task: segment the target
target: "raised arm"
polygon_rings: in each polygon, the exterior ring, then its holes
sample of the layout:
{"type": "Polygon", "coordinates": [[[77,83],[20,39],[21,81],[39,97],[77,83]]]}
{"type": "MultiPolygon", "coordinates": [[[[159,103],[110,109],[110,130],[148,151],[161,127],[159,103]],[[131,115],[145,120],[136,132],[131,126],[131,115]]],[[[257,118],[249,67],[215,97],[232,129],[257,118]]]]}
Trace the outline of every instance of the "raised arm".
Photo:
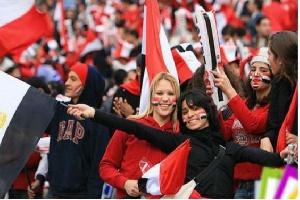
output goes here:
{"type": "Polygon", "coordinates": [[[77,119],[82,120],[85,118],[91,118],[95,122],[105,125],[105,126],[114,128],[125,132],[128,134],[132,134],[136,136],[139,140],[145,140],[150,143],[156,146],[166,153],[170,153],[178,146],[187,139],[184,135],[178,134],[174,134],[145,125],[132,120],[121,118],[114,115],[102,112],[84,104],[78,104],[74,105],[70,105],[67,112],[72,115],[76,117],[77,119]]]}

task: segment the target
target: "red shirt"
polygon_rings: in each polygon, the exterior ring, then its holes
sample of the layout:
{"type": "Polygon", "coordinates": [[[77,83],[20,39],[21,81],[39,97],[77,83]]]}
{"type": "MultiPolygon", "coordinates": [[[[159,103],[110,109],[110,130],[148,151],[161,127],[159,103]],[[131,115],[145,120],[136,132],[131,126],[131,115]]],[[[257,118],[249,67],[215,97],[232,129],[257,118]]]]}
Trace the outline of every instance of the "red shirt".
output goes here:
{"type": "MultiPolygon", "coordinates": [[[[140,140],[133,136],[121,131],[116,130],[106,149],[106,151],[99,165],[99,171],[101,178],[113,187],[117,188],[116,198],[123,198],[126,194],[124,187],[126,181],[130,179],[138,180],[143,174],[139,164],[146,164],[142,161],[147,161],[150,166],[151,167],[160,162],[168,155],[163,152],[158,148],[149,143],[144,140],[140,140]]],[[[150,126],[164,130],[172,132],[173,130],[173,126],[170,120],[161,127],[158,124],[151,116],[140,119],[131,119],[150,126]]]]}
{"type": "MultiPolygon", "coordinates": [[[[225,122],[220,114],[219,116],[221,124],[221,130],[226,140],[233,140],[234,142],[243,146],[251,146],[259,148],[260,146],[260,135],[266,131],[267,118],[268,114],[269,104],[261,106],[254,110],[249,110],[246,105],[246,101],[242,99],[238,94],[228,102],[228,107],[232,110],[233,114],[225,122]]],[[[248,163],[240,163],[235,166],[234,178],[237,179],[248,180],[259,179],[261,175],[261,171],[262,167],[260,165],[248,163]]]]}

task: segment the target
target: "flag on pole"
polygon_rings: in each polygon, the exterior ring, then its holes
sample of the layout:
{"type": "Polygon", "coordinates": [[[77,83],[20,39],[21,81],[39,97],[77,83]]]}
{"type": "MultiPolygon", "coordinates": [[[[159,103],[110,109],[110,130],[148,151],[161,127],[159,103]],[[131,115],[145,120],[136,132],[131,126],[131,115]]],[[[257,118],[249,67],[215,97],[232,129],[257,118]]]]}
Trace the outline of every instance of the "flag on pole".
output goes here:
{"type": "Polygon", "coordinates": [[[60,43],[65,52],[69,52],[69,48],[67,32],[65,25],[65,17],[63,1],[62,0],[58,0],[56,4],[55,11],[54,9],[54,14],[53,18],[56,23],[56,30],[59,34],[60,38],[59,37],[60,43]]]}
{"type": "Polygon", "coordinates": [[[168,72],[174,76],[178,81],[178,77],[175,64],[172,55],[169,43],[160,21],[160,16],[158,4],[156,0],[145,0],[144,11],[143,31],[142,48],[142,52],[145,56],[145,62],[146,66],[144,74],[141,95],[140,99],[139,112],[142,113],[146,110],[147,104],[149,101],[149,88],[152,80],[157,73],[162,72],[168,72]]]}
{"type": "Polygon", "coordinates": [[[298,104],[298,85],[297,83],[295,90],[288,112],[281,126],[278,137],[277,143],[276,152],[279,152],[285,149],[287,145],[286,142],[286,131],[290,131],[289,132],[293,129],[292,128],[295,117],[298,104]]]}
{"type": "Polygon", "coordinates": [[[1,15],[0,20],[0,57],[7,55],[5,54],[17,55],[21,54],[25,50],[32,44],[38,40],[42,35],[49,35],[52,27],[50,26],[48,17],[49,17],[46,13],[42,13],[37,10],[34,0],[0,0],[0,11],[1,15]]]}
{"type": "Polygon", "coordinates": [[[0,197],[3,197],[10,187],[17,176],[24,166],[30,155],[34,149],[39,139],[42,135],[50,122],[55,111],[56,101],[51,97],[30,86],[24,82],[17,79],[5,73],[0,71],[0,152],[0,197]]]}
{"type": "Polygon", "coordinates": [[[185,178],[186,174],[186,170],[188,155],[190,150],[189,143],[190,140],[188,139],[178,147],[161,162],[157,164],[148,170],[142,177],[148,179],[146,185],[146,192],[152,195],[175,195],[180,189],[184,183],[185,178]]]}

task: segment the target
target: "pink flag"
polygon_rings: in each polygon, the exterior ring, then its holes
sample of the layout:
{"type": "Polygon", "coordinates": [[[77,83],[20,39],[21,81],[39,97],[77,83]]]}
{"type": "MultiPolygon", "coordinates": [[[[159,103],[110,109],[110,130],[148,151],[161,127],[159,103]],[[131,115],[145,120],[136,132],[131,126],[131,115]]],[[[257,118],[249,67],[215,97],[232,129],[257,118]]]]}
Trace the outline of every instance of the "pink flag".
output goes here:
{"type": "Polygon", "coordinates": [[[33,0],[1,0],[0,5],[0,11],[1,15],[0,20],[0,57],[10,54],[14,56],[20,54],[32,44],[38,40],[42,35],[49,35],[49,31],[51,31],[51,27],[49,26],[49,22],[47,14],[39,12],[36,8],[35,1],[33,0]]]}
{"type": "Polygon", "coordinates": [[[156,0],[145,0],[144,11],[143,33],[142,50],[142,54],[146,55],[145,60],[146,66],[144,75],[141,95],[140,100],[139,112],[141,113],[145,111],[149,100],[149,87],[153,78],[157,73],[162,72],[170,72],[177,80],[178,78],[176,68],[171,52],[170,46],[168,40],[160,22],[160,16],[158,4],[156,0]]]}

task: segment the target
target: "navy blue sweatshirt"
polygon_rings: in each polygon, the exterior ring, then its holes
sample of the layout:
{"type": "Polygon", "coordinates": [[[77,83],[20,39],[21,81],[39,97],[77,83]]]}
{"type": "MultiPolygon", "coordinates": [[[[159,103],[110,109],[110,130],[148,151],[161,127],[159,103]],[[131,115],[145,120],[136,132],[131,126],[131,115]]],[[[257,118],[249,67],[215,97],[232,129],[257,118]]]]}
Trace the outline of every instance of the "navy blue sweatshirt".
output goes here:
{"type": "MultiPolygon", "coordinates": [[[[51,134],[50,151],[48,158],[49,164],[48,180],[50,184],[53,194],[65,198],[101,198],[103,182],[98,173],[98,165],[104,153],[110,137],[107,128],[98,124],[94,123],[90,120],[79,121],[72,116],[67,114],[67,108],[59,104],[58,103],[56,111],[51,123],[48,127],[47,132],[51,134]]],[[[104,80],[95,68],[89,66],[86,83],[78,102],[87,104],[91,106],[99,108],[105,83],[104,80]]],[[[68,102],[65,104],[72,103],[73,102],[68,102]]]]}

